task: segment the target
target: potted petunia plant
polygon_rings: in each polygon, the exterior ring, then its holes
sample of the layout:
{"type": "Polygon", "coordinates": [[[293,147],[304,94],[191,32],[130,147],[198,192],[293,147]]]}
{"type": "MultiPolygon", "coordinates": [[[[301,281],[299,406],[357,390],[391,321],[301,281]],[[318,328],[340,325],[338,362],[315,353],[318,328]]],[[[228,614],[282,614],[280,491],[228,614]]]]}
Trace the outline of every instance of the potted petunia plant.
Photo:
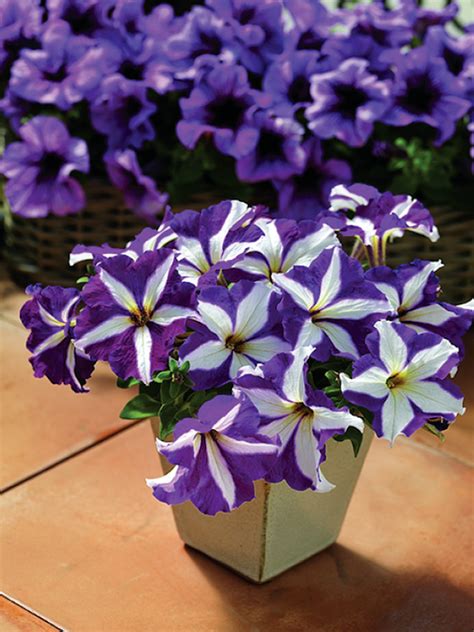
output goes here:
{"type": "Polygon", "coordinates": [[[225,201],[204,210],[167,214],[158,230],[147,228],[124,248],[76,246],[70,262],[87,261],[88,275],[78,280],[82,289],[30,286],[26,291],[31,297],[21,310],[21,321],[31,332],[27,342],[35,375],[82,393],[97,361],[107,361],[121,388],[138,389],[120,414],[124,419],[151,419],[165,475],[147,480],[155,498],[173,506],[181,539],[258,583],[266,580],[335,542],[373,434],[394,443],[397,437],[423,429],[442,437],[445,430],[463,410],[462,395],[450,379],[464,354],[461,338],[471,324],[474,311],[473,300],[459,307],[439,301],[439,262],[416,260],[392,269],[385,262],[387,243],[410,230],[430,238],[437,233],[431,215],[419,201],[358,184],[335,186],[330,197],[331,207],[316,220],[271,219],[264,206],[251,206],[239,201],[225,201]],[[338,238],[355,241],[349,256],[338,238]]]}

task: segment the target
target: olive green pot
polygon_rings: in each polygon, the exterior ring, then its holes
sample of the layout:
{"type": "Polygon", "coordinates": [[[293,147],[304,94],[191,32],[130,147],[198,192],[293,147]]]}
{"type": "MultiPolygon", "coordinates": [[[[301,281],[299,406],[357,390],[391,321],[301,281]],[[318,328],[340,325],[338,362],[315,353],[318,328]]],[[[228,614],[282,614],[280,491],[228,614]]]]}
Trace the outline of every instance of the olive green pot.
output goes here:
{"type": "MultiPolygon", "coordinates": [[[[256,498],[229,513],[220,513],[215,516],[203,515],[190,501],[172,508],[178,533],[184,543],[225,565],[246,578],[256,583],[264,583],[333,544],[337,539],[355,487],[373,437],[372,431],[366,427],[359,455],[355,458],[350,441],[340,442],[330,440],[327,445],[327,460],[322,467],[324,474],[336,487],[329,493],[317,493],[310,490],[303,492],[294,491],[286,483],[270,484],[260,480],[255,483],[256,498]]],[[[164,474],[172,468],[165,458],[161,457],[164,474]]]]}

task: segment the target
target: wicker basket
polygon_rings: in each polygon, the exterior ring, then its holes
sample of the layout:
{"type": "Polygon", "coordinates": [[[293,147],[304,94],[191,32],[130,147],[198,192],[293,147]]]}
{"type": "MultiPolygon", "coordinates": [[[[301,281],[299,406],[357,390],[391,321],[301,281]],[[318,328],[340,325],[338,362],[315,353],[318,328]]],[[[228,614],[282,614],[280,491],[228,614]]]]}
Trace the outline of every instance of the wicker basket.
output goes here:
{"type": "Polygon", "coordinates": [[[23,286],[31,283],[40,282],[46,285],[58,285],[75,286],[75,281],[82,273],[81,266],[69,267],[69,253],[76,244],[99,245],[106,242],[113,247],[122,247],[129,241],[147,224],[125,207],[120,193],[108,183],[97,181],[88,184],[86,189],[87,199],[87,207],[78,214],[62,217],[52,215],[44,218],[28,219],[8,213],[5,220],[5,259],[13,280],[23,286]]]}
{"type": "Polygon", "coordinates": [[[434,243],[422,236],[407,232],[402,239],[397,240],[392,244],[388,246],[388,263],[392,266],[410,262],[416,258],[432,260],[441,259],[445,266],[437,272],[440,278],[442,290],[441,300],[453,303],[463,303],[474,297],[474,216],[468,217],[462,212],[443,207],[430,209],[440,233],[440,240],[434,243]]]}

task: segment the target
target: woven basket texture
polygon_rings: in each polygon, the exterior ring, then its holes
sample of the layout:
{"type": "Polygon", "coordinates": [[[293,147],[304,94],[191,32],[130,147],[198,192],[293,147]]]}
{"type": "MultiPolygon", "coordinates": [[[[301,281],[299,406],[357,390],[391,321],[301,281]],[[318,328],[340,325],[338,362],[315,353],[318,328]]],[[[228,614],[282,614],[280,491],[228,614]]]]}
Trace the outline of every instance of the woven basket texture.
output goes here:
{"type": "Polygon", "coordinates": [[[106,243],[114,247],[122,247],[148,224],[124,206],[121,193],[109,184],[97,181],[88,184],[86,188],[87,206],[78,214],[62,217],[51,215],[44,218],[23,218],[9,213],[6,219],[5,242],[5,259],[12,277],[18,283],[23,286],[30,283],[40,282],[46,285],[59,285],[74,286],[76,280],[82,273],[85,266],[79,264],[71,268],[68,262],[70,252],[76,244],[99,245],[106,243]]]}
{"type": "Polygon", "coordinates": [[[474,297],[474,212],[470,218],[463,212],[443,207],[430,209],[441,238],[435,243],[430,242],[427,238],[413,233],[405,233],[404,237],[388,245],[388,265],[393,266],[409,262],[417,258],[435,261],[441,259],[444,265],[437,273],[440,279],[442,291],[439,299],[451,303],[463,303],[474,297]]]}

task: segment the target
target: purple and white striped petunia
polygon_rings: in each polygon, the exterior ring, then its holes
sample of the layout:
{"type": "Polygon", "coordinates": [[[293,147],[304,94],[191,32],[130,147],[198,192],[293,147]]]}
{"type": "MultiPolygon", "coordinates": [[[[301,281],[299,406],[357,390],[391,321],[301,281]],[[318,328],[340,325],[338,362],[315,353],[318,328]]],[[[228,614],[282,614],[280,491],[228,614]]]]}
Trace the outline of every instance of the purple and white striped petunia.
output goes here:
{"type": "Polygon", "coordinates": [[[386,246],[388,241],[402,236],[405,231],[410,231],[425,236],[433,242],[439,240],[439,234],[429,211],[417,200],[409,196],[399,195],[395,196],[388,192],[382,194],[374,187],[358,183],[350,186],[338,185],[332,190],[330,196],[330,212],[326,217],[329,224],[339,230],[342,235],[355,237],[366,254],[369,261],[372,265],[381,265],[385,260],[386,246]]]}
{"type": "Polygon", "coordinates": [[[167,223],[177,235],[175,246],[179,262],[178,270],[183,280],[198,285],[204,284],[210,280],[214,281],[220,270],[230,267],[234,262],[242,257],[262,234],[261,230],[255,226],[255,221],[266,209],[261,206],[250,207],[245,203],[235,200],[228,200],[205,209],[200,212],[189,210],[184,211],[172,217],[167,223]]]}
{"type": "Polygon", "coordinates": [[[200,511],[212,516],[219,512],[229,512],[255,497],[254,482],[264,476],[277,456],[278,448],[272,440],[260,434],[258,413],[248,399],[243,397],[238,399],[231,396],[220,395],[202,405],[196,418],[183,419],[175,427],[172,443],[156,440],[157,450],[175,466],[168,474],[156,479],[147,479],[147,484],[153,491],[154,498],[172,505],[191,500],[200,511]]]}
{"type": "Polygon", "coordinates": [[[322,492],[329,491],[334,487],[325,478],[319,468],[325,457],[324,445],[332,436],[344,434],[350,425],[363,432],[363,421],[353,415],[345,408],[336,409],[331,401],[325,394],[310,387],[306,379],[307,369],[307,360],[313,349],[303,347],[292,353],[279,354],[266,364],[241,370],[237,378],[235,390],[236,394],[245,394],[256,407],[261,418],[260,433],[271,438],[278,438],[281,444],[278,460],[265,477],[268,482],[286,481],[291,488],[299,490],[311,489],[322,492]]]}
{"type": "Polygon", "coordinates": [[[270,220],[266,218],[262,218],[256,221],[256,226],[264,233],[250,248],[244,258],[233,265],[234,269],[240,270],[248,274],[254,279],[272,282],[272,275],[278,273],[286,273],[295,266],[309,266],[324,249],[334,247],[339,247],[340,243],[333,229],[326,225],[322,226],[313,221],[303,221],[299,222],[289,219],[282,219],[270,220]]]}
{"type": "Polygon", "coordinates": [[[86,306],[78,317],[76,345],[97,360],[107,360],[115,374],[123,379],[135,378],[146,384],[150,383],[155,372],[167,366],[168,356],[173,347],[175,337],[185,330],[187,317],[195,314],[192,308],[194,287],[181,281],[176,271],[177,264],[174,251],[162,249],[158,251],[146,252],[135,261],[127,256],[117,256],[103,261],[97,273],[86,285],[82,292],[82,298],[86,306]]]}
{"type": "Polygon", "coordinates": [[[28,287],[26,291],[32,298],[21,308],[20,317],[23,325],[31,331],[27,343],[27,347],[32,353],[30,361],[34,369],[34,375],[39,378],[45,376],[54,384],[68,384],[75,392],[84,392],[88,390],[84,386],[93,371],[95,363],[84,353],[75,347],[73,330],[75,325],[77,307],[81,298],[78,290],[71,288],[45,287],[38,284],[28,287]]]}
{"type": "Polygon", "coordinates": [[[168,245],[176,239],[176,235],[168,224],[162,223],[158,229],[146,228],[141,231],[125,248],[114,248],[105,243],[101,246],[94,246],[78,245],[73,248],[69,258],[69,264],[72,266],[81,261],[93,261],[95,266],[100,265],[102,260],[121,255],[125,255],[135,261],[145,252],[158,250],[168,245]]]}
{"type": "Polygon", "coordinates": [[[365,335],[376,320],[386,316],[390,309],[389,305],[383,294],[364,278],[362,266],[354,259],[348,256],[340,249],[325,250],[308,268],[298,266],[286,274],[274,275],[274,282],[283,292],[283,297],[280,307],[286,339],[294,346],[312,346],[314,357],[319,360],[326,360],[333,354],[355,359],[363,353],[365,335]]]}
{"type": "Polygon", "coordinates": [[[340,375],[343,395],[346,399],[373,412],[373,427],[378,436],[388,439],[392,444],[399,434],[409,436],[431,419],[440,417],[449,422],[464,411],[461,391],[448,378],[449,373],[456,367],[459,361],[458,349],[447,340],[433,333],[417,333],[405,325],[383,321],[375,324],[375,331],[367,337],[366,342],[369,352],[354,364],[352,379],[344,374],[340,375]]]}
{"type": "Polygon", "coordinates": [[[180,350],[181,359],[190,363],[189,375],[198,390],[220,386],[234,378],[241,367],[267,361],[278,353],[290,350],[290,345],[283,338],[277,306],[280,296],[265,284],[240,281],[229,289],[222,287],[211,287],[203,289],[199,295],[197,308],[200,322],[192,325],[196,331],[184,342],[180,350]]]}
{"type": "Polygon", "coordinates": [[[447,339],[461,350],[463,347],[461,337],[471,326],[474,315],[474,299],[461,307],[438,301],[438,294],[440,290],[439,278],[434,273],[444,265],[439,261],[435,262],[416,260],[408,264],[404,264],[393,270],[384,266],[368,270],[366,276],[387,298],[392,309],[391,319],[402,323],[421,333],[428,331],[438,334],[447,339]]]}

